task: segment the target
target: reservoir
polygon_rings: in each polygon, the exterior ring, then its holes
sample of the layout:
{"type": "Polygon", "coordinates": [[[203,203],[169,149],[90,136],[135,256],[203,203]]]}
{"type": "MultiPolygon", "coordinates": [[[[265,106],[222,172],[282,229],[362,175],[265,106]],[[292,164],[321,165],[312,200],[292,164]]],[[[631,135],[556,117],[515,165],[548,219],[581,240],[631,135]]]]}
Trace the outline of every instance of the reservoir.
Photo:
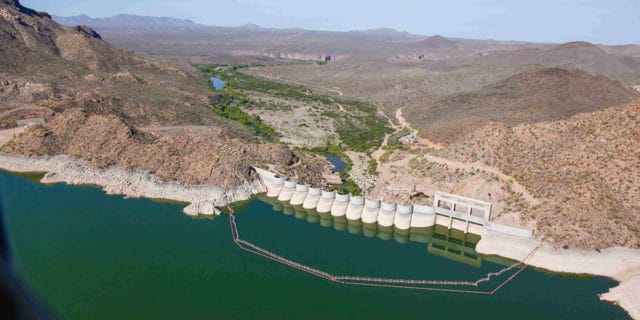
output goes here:
{"type": "Polygon", "coordinates": [[[224,88],[225,83],[226,82],[221,79],[216,77],[210,77],[210,79],[213,85],[215,90],[218,91],[222,90],[223,86],[224,88]]]}
{"type": "MultiPolygon", "coordinates": [[[[596,295],[615,285],[614,281],[597,277],[567,277],[527,268],[493,296],[483,295],[352,286],[331,282],[239,249],[233,241],[227,214],[212,218],[193,218],[183,214],[181,205],[144,199],[126,199],[121,196],[110,196],[93,187],[38,184],[32,178],[0,172],[0,189],[5,210],[4,217],[16,269],[29,285],[57,314],[66,319],[213,319],[414,319],[471,318],[512,319],[628,319],[626,313],[618,307],[600,301],[596,295]]],[[[499,258],[474,255],[473,246],[478,236],[454,234],[443,228],[406,233],[353,223],[260,197],[235,205],[238,229],[242,238],[289,259],[337,274],[446,280],[474,280],[511,263],[499,258]]]]}

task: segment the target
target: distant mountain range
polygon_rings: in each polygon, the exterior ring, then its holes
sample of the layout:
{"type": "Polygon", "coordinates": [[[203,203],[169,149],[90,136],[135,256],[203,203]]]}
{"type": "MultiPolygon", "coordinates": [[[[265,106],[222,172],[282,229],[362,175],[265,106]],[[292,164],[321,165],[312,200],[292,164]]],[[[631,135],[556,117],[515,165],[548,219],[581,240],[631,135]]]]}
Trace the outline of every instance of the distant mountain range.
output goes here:
{"type": "Polygon", "coordinates": [[[101,18],[94,18],[84,14],[67,17],[52,15],[52,19],[58,23],[66,26],[85,25],[90,26],[98,31],[110,29],[121,29],[125,28],[150,30],[161,29],[227,29],[232,29],[240,31],[258,31],[281,32],[300,32],[322,34],[343,34],[357,36],[364,36],[384,38],[388,39],[403,38],[419,38],[424,36],[413,35],[405,31],[400,31],[390,28],[382,28],[363,30],[355,30],[343,32],[308,30],[300,28],[291,28],[283,29],[265,28],[255,24],[248,23],[237,26],[230,27],[206,25],[197,23],[191,20],[168,17],[163,17],[145,16],[126,14],[120,14],[109,17],[101,18]]]}
{"type": "Polygon", "coordinates": [[[52,15],[53,20],[63,25],[69,26],[78,25],[86,25],[96,29],[109,28],[117,27],[122,28],[200,28],[205,26],[186,19],[182,19],[167,17],[158,17],[123,14],[116,15],[104,18],[94,18],[83,14],[81,15],[66,17],[52,15]]]}

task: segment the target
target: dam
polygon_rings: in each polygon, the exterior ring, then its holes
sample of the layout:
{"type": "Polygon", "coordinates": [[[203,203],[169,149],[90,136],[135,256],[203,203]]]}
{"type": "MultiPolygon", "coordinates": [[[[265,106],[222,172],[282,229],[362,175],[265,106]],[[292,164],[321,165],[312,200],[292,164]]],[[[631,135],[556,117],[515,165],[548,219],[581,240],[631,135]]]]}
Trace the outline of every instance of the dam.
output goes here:
{"type": "Polygon", "coordinates": [[[433,227],[437,224],[468,233],[481,234],[485,232],[496,232],[513,236],[528,238],[533,236],[533,230],[514,227],[491,222],[492,203],[441,192],[435,192],[433,206],[425,205],[405,205],[379,200],[346,194],[341,194],[283,178],[272,172],[259,168],[253,167],[266,187],[268,197],[307,209],[314,209],[319,213],[328,213],[335,217],[344,217],[350,221],[359,220],[364,224],[376,224],[381,227],[402,230],[433,227]]]}

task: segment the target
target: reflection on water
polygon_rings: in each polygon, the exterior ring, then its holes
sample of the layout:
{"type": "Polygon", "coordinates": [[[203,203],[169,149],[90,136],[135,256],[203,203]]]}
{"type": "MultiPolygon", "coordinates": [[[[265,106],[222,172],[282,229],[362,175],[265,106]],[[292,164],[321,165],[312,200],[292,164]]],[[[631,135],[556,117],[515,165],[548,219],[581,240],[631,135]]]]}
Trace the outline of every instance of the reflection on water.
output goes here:
{"type": "MultiPolygon", "coordinates": [[[[427,253],[439,256],[472,266],[481,267],[483,259],[474,249],[480,239],[479,235],[468,233],[438,225],[425,228],[413,228],[409,230],[402,230],[392,227],[382,227],[376,224],[365,224],[360,220],[349,220],[344,217],[335,217],[328,213],[319,213],[313,209],[305,209],[300,206],[294,206],[262,194],[257,196],[258,200],[271,204],[274,211],[281,212],[287,215],[293,216],[297,219],[319,224],[324,227],[332,227],[338,231],[346,231],[352,234],[360,234],[370,238],[376,237],[383,240],[393,240],[399,243],[415,242],[427,244],[427,253]]],[[[498,259],[498,263],[505,264],[506,260],[498,259]]]]}

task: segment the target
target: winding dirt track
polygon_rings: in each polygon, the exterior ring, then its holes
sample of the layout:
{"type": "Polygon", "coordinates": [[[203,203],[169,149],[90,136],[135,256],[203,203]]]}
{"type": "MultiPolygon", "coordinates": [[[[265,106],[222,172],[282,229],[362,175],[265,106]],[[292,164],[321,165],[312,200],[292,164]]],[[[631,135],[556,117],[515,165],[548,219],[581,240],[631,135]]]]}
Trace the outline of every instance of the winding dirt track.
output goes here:
{"type": "Polygon", "coordinates": [[[524,199],[534,206],[541,202],[525,189],[525,187],[519,183],[512,177],[503,173],[497,168],[489,166],[479,162],[470,163],[451,160],[427,154],[424,157],[429,161],[446,165],[451,169],[470,170],[475,170],[477,169],[494,175],[501,179],[510,183],[512,188],[516,192],[521,193],[524,199]]]}
{"type": "MultiPolygon", "coordinates": [[[[513,190],[518,193],[522,194],[523,198],[532,205],[536,205],[540,203],[540,200],[536,199],[527,189],[514,178],[504,173],[499,169],[480,162],[463,162],[439,157],[429,154],[425,154],[424,157],[429,161],[436,163],[445,165],[452,169],[469,170],[473,171],[478,170],[483,171],[496,176],[502,180],[509,182],[513,190]]],[[[393,124],[389,118],[389,120],[396,133],[405,128],[415,131],[402,115],[402,108],[399,108],[395,114],[398,125],[393,124]]],[[[378,161],[384,150],[381,148],[386,145],[389,134],[387,135],[382,146],[371,155],[378,161]]],[[[408,165],[410,159],[415,158],[416,154],[392,164],[397,165],[408,165]]],[[[429,142],[432,144],[426,143],[428,147],[439,149],[444,147],[423,138],[423,142],[429,142]]],[[[379,170],[381,169],[380,163],[378,166],[379,170]]]]}
{"type": "MultiPolygon", "coordinates": [[[[518,193],[522,194],[523,198],[532,205],[540,204],[540,200],[536,199],[527,189],[514,178],[504,173],[498,168],[489,166],[480,162],[475,162],[471,163],[452,160],[428,154],[423,156],[429,161],[446,165],[451,169],[470,170],[480,170],[494,175],[501,179],[510,183],[513,190],[518,193]]],[[[413,128],[409,122],[404,118],[402,112],[403,108],[396,109],[395,116],[398,124],[395,124],[391,119],[387,117],[390,125],[395,131],[391,134],[386,134],[380,147],[370,155],[378,162],[378,170],[381,170],[380,158],[384,153],[384,147],[388,144],[388,140],[391,135],[399,132],[405,128],[417,133],[417,130],[413,128]]],[[[343,94],[339,87],[329,88],[317,85],[304,84],[286,80],[277,77],[264,74],[257,75],[273,80],[309,87],[315,87],[327,91],[335,92],[341,97],[343,94]]],[[[419,137],[420,142],[425,146],[436,149],[441,149],[443,146],[423,137],[419,137]]],[[[417,156],[413,155],[400,161],[407,162],[417,156]]],[[[338,105],[341,111],[347,112],[339,103],[338,105]]]]}

